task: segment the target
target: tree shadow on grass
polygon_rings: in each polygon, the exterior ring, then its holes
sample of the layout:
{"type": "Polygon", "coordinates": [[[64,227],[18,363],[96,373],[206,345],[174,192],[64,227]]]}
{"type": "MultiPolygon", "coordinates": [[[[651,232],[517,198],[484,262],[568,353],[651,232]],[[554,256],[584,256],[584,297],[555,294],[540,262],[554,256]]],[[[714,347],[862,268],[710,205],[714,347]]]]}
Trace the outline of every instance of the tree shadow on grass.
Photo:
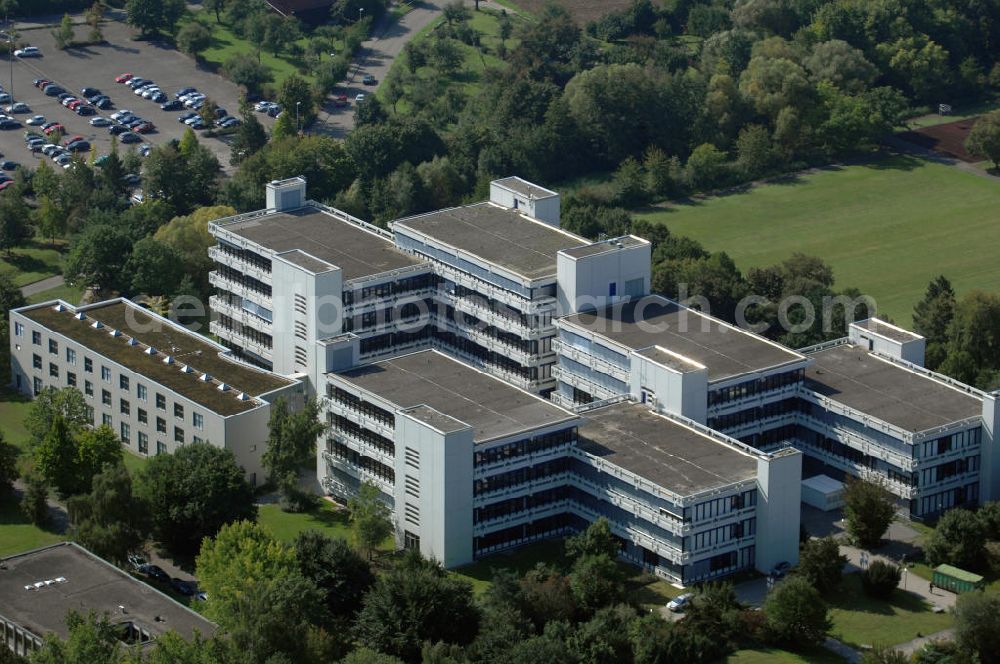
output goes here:
{"type": "Polygon", "coordinates": [[[15,268],[20,272],[48,272],[48,265],[42,260],[32,255],[15,253],[9,256],[3,256],[3,260],[15,268]]]}
{"type": "Polygon", "coordinates": [[[897,589],[887,601],[871,597],[865,593],[861,583],[860,573],[853,573],[844,577],[841,587],[830,596],[826,598],[832,608],[853,612],[888,616],[895,615],[900,611],[910,613],[931,613],[932,609],[921,596],[913,592],[897,589]]]}
{"type": "Polygon", "coordinates": [[[906,155],[895,155],[863,164],[864,168],[883,171],[902,171],[909,172],[922,168],[927,164],[926,160],[917,157],[906,155]]]}

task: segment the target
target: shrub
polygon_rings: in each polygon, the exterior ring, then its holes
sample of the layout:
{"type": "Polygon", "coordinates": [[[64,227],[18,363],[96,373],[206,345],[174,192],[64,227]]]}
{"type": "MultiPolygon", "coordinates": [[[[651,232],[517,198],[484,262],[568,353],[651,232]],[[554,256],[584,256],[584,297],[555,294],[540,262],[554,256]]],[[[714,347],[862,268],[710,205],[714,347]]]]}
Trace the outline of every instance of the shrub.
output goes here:
{"type": "Polygon", "coordinates": [[[877,559],[862,574],[862,584],[866,593],[873,597],[884,600],[890,597],[898,586],[902,573],[900,567],[877,559]]]}

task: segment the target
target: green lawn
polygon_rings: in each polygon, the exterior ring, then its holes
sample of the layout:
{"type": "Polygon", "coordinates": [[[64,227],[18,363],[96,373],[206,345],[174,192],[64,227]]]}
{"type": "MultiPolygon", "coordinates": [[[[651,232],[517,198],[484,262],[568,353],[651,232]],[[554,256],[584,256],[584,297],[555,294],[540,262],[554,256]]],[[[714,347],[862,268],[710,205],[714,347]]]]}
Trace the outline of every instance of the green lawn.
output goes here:
{"type": "Polygon", "coordinates": [[[83,294],[83,289],[75,286],[65,284],[60,286],[37,293],[27,298],[28,304],[33,304],[55,299],[61,299],[71,304],[79,304],[83,294]]]}
{"type": "Polygon", "coordinates": [[[907,120],[908,128],[915,129],[954,122],[976,116],[996,110],[1000,107],[1000,103],[993,100],[989,100],[963,106],[954,107],[952,114],[945,116],[933,113],[907,120]]]}
{"type": "Polygon", "coordinates": [[[47,240],[36,240],[31,241],[26,247],[13,249],[10,256],[5,252],[0,255],[0,273],[9,275],[17,286],[23,286],[61,273],[62,269],[61,264],[62,258],[59,249],[62,245],[58,242],[54,248],[47,240]]]}
{"type": "Polygon", "coordinates": [[[725,660],[727,664],[840,664],[846,660],[833,653],[821,648],[802,654],[793,653],[788,651],[772,648],[761,648],[757,649],[746,649],[737,651],[725,660]]]}
{"type": "MultiPolygon", "coordinates": [[[[290,543],[301,532],[307,530],[319,530],[328,536],[350,540],[351,536],[347,510],[336,508],[336,506],[324,499],[320,501],[319,507],[308,513],[284,513],[276,503],[259,506],[258,522],[269,529],[276,538],[290,543]]],[[[395,547],[391,536],[383,542],[379,549],[385,551],[392,551],[395,547]]]]}
{"type": "Polygon", "coordinates": [[[28,439],[28,434],[24,426],[24,420],[28,412],[31,402],[30,398],[5,389],[0,391],[0,429],[6,441],[16,446],[23,451],[28,439]]]}
{"type": "Polygon", "coordinates": [[[863,592],[859,573],[845,575],[841,589],[828,598],[831,606],[830,615],[833,625],[830,635],[850,645],[858,646],[878,643],[893,645],[905,643],[921,635],[928,635],[954,626],[952,613],[933,613],[928,604],[916,595],[898,589],[890,601],[872,599],[863,592]]]}
{"type": "Polygon", "coordinates": [[[31,524],[21,513],[18,502],[11,494],[0,498],[0,558],[37,548],[64,540],[62,536],[49,532],[31,524]]]}
{"type": "Polygon", "coordinates": [[[727,251],[742,269],[775,264],[797,251],[820,256],[833,266],[838,287],[856,287],[875,298],[880,310],[904,326],[910,325],[912,306],[921,298],[929,280],[942,273],[949,278],[960,294],[974,288],[1000,292],[1000,265],[994,253],[1000,242],[1000,224],[996,223],[1000,200],[1000,183],[912,157],[900,156],[879,160],[871,164],[836,167],[778,183],[753,188],[750,192],[670,204],[665,208],[640,211],[637,216],[666,224],[674,234],[692,237],[710,249],[727,251]]]}

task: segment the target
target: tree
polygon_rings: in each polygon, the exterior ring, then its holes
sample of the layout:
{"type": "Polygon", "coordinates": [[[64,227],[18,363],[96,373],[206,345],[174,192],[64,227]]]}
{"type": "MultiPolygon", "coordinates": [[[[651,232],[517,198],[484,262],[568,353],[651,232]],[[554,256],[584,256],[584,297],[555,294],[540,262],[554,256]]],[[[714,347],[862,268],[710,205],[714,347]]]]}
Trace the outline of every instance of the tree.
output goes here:
{"type": "Polygon", "coordinates": [[[602,555],[614,560],[621,550],[621,540],[611,533],[610,522],[602,516],[590,524],[583,532],[566,539],[565,546],[567,557],[578,559],[587,556],[598,556],[602,555]]]}
{"type": "Polygon", "coordinates": [[[881,560],[876,560],[861,573],[862,585],[866,593],[879,599],[886,600],[890,598],[898,586],[902,577],[902,571],[900,567],[881,560]]]}
{"type": "Polygon", "coordinates": [[[76,476],[76,481],[73,493],[85,493],[91,490],[93,478],[107,465],[117,465],[122,464],[122,443],[109,425],[102,425],[95,428],[86,428],[76,436],[76,457],[73,465],[76,476]]]}
{"type": "Polygon", "coordinates": [[[932,370],[939,366],[946,356],[949,330],[954,314],[956,303],[955,293],[948,279],[941,275],[930,282],[922,300],[915,305],[913,315],[913,330],[926,338],[925,365],[932,370]]]}
{"type": "Polygon", "coordinates": [[[225,61],[223,65],[223,71],[226,76],[235,83],[244,87],[250,92],[257,92],[263,84],[273,81],[273,75],[270,69],[259,62],[252,56],[245,54],[235,54],[225,61]]]}
{"type": "Polygon", "coordinates": [[[236,211],[231,206],[219,205],[198,208],[189,215],[174,217],[155,232],[154,239],[173,250],[180,258],[184,271],[189,275],[194,274],[204,281],[213,263],[207,256],[208,249],[216,243],[208,230],[208,225],[212,221],[234,215],[236,211]]]}
{"type": "Polygon", "coordinates": [[[518,607],[539,633],[551,621],[569,621],[574,619],[577,612],[576,600],[571,587],[569,578],[553,567],[540,563],[525,574],[520,581],[517,599],[518,607]]]}
{"type": "Polygon", "coordinates": [[[152,518],[152,529],[155,536],[167,549],[175,553],[192,555],[197,552],[204,537],[213,537],[225,524],[244,519],[256,519],[256,513],[252,489],[231,451],[218,448],[206,443],[195,443],[182,447],[172,454],[154,456],[137,477],[136,493],[149,507],[152,518]]]}
{"type": "Polygon", "coordinates": [[[317,587],[300,573],[293,548],[277,541],[259,524],[243,520],[223,525],[213,538],[206,539],[196,560],[196,568],[199,585],[209,596],[206,613],[226,629],[245,652],[247,661],[263,662],[275,654],[302,655],[306,639],[290,639],[288,634],[303,634],[322,619],[322,597],[317,587]]]}
{"type": "Polygon", "coordinates": [[[213,40],[211,31],[198,21],[189,21],[180,30],[177,35],[176,39],[178,47],[184,52],[192,56],[197,61],[201,53],[211,46],[213,40]]]}
{"type": "Polygon", "coordinates": [[[0,250],[4,250],[9,258],[13,248],[23,246],[33,237],[33,230],[30,224],[30,212],[21,194],[17,189],[13,187],[0,201],[0,250]]]}
{"type": "Polygon", "coordinates": [[[57,30],[51,31],[58,49],[65,49],[73,45],[75,35],[74,26],[70,16],[67,12],[63,17],[57,30]]]}
{"type": "Polygon", "coordinates": [[[18,452],[18,448],[11,444],[7,443],[2,432],[0,432],[0,499],[5,494],[11,491],[14,483],[20,475],[17,464],[18,452]]]}
{"type": "Polygon", "coordinates": [[[152,199],[160,199],[169,204],[175,214],[187,214],[196,207],[213,202],[218,185],[218,178],[221,167],[213,152],[198,142],[192,130],[188,129],[180,144],[167,143],[153,149],[146,158],[143,170],[143,184],[145,193],[152,199]]]}
{"type": "Polygon", "coordinates": [[[803,62],[815,80],[829,82],[846,93],[855,94],[862,92],[876,77],[879,71],[865,57],[862,51],[841,40],[831,40],[814,45],[810,54],[803,62]]]}
{"type": "Polygon", "coordinates": [[[995,168],[1000,169],[1000,111],[994,111],[980,117],[970,132],[965,142],[966,149],[973,154],[984,157],[993,162],[995,168]]]}
{"type": "Polygon", "coordinates": [[[76,458],[76,445],[66,421],[61,415],[57,414],[53,419],[48,432],[34,449],[33,455],[36,471],[49,483],[56,487],[57,491],[64,496],[71,495],[76,486],[75,465],[72,461],[76,458]]]}
{"type": "Polygon", "coordinates": [[[624,595],[624,580],[622,571],[614,559],[605,554],[588,554],[576,559],[570,578],[570,585],[578,606],[591,614],[602,608],[607,607],[622,600],[624,595]]]}
{"type": "Polygon", "coordinates": [[[984,663],[997,661],[997,653],[1000,653],[1000,595],[994,590],[963,593],[958,596],[954,611],[956,631],[955,640],[960,650],[984,663]]]}
{"type": "Polygon", "coordinates": [[[40,442],[49,431],[56,415],[60,415],[69,427],[70,432],[74,434],[78,432],[86,425],[91,423],[88,414],[87,403],[82,393],[74,387],[68,387],[59,389],[48,387],[39,392],[30,405],[24,421],[24,425],[30,437],[29,445],[33,446],[40,442]]]}
{"type": "Polygon", "coordinates": [[[268,141],[267,133],[250,106],[244,102],[241,106],[241,113],[242,121],[237,130],[232,145],[230,165],[237,165],[260,150],[268,141]]]}
{"type": "Polygon", "coordinates": [[[34,211],[34,219],[35,225],[41,235],[48,236],[54,247],[56,236],[61,236],[67,231],[67,213],[50,197],[43,195],[37,196],[38,206],[34,211]]]}
{"type": "Polygon", "coordinates": [[[374,586],[365,596],[355,629],[361,644],[379,652],[399,657],[407,662],[420,659],[421,646],[424,642],[466,644],[472,641],[478,630],[480,617],[478,608],[473,598],[471,584],[448,574],[436,562],[422,560],[417,552],[408,552],[403,561],[378,578],[374,586]]]}
{"type": "Polygon", "coordinates": [[[844,514],[847,525],[847,530],[852,539],[864,548],[876,548],[895,515],[895,504],[893,496],[881,483],[860,479],[848,479],[844,491],[844,514]]]}
{"type": "Polygon", "coordinates": [[[177,21],[183,13],[185,6],[183,0],[128,0],[125,6],[128,23],[139,29],[141,37],[145,37],[162,30],[172,32],[177,21]]]}
{"type": "Polygon", "coordinates": [[[54,634],[47,635],[41,647],[32,653],[30,661],[35,664],[117,664],[124,659],[125,647],[121,640],[120,626],[111,624],[109,613],[99,614],[92,610],[85,615],[71,608],[67,613],[65,621],[68,631],[68,637],[64,640],[54,634]]]}
{"type": "Polygon", "coordinates": [[[94,44],[104,42],[104,37],[101,28],[101,22],[103,18],[105,7],[100,0],[95,0],[95,2],[89,7],[85,13],[85,17],[86,21],[91,28],[88,38],[88,42],[94,44]]]}
{"type": "Polygon", "coordinates": [[[389,517],[390,511],[387,505],[383,502],[379,488],[370,482],[365,481],[359,486],[358,494],[349,501],[350,519],[351,527],[356,546],[371,560],[373,551],[392,533],[392,524],[389,517]]]}
{"type": "Polygon", "coordinates": [[[354,114],[356,126],[381,124],[388,119],[388,115],[377,97],[372,94],[356,104],[354,114]]]}
{"type": "Polygon", "coordinates": [[[973,571],[980,571],[984,569],[986,560],[985,546],[987,531],[985,525],[977,514],[962,508],[956,508],[948,511],[942,515],[929,539],[925,544],[924,551],[928,561],[932,566],[947,564],[973,571]]]}
{"type": "Polygon", "coordinates": [[[63,268],[63,275],[69,283],[85,287],[91,287],[107,292],[124,289],[127,285],[122,282],[125,265],[132,250],[132,240],[124,229],[106,224],[98,224],[88,227],[74,240],[63,268]]]}
{"type": "Polygon", "coordinates": [[[847,557],[840,554],[838,542],[832,537],[827,537],[809,540],[801,547],[798,573],[824,595],[831,592],[840,585],[844,565],[847,561],[847,557]]]}
{"type": "Polygon", "coordinates": [[[168,295],[174,293],[184,274],[184,265],[181,255],[172,247],[151,237],[146,237],[135,244],[132,253],[124,267],[125,273],[130,279],[132,293],[143,293],[151,295],[168,295]]]}
{"type": "MultiPolygon", "coordinates": [[[[287,400],[281,397],[272,404],[268,426],[269,432],[267,448],[262,457],[262,463],[269,475],[269,479],[277,485],[286,504],[293,503],[297,485],[297,469],[309,460],[314,452],[318,437],[327,428],[320,420],[318,402],[314,399],[308,399],[301,409],[290,413],[287,400]]],[[[287,511],[303,511],[299,509],[291,509],[287,511]]]]}
{"type": "Polygon", "coordinates": [[[720,185],[722,181],[726,159],[725,153],[711,144],[707,143],[698,146],[692,152],[687,161],[685,168],[685,177],[692,188],[705,190],[720,185]]]}
{"type": "Polygon", "coordinates": [[[764,610],[768,626],[780,641],[795,646],[801,647],[819,644],[824,638],[831,624],[829,619],[827,606],[819,592],[803,577],[791,576],[776,585],[765,601],[764,610]]]}
{"type": "Polygon", "coordinates": [[[860,661],[863,664],[909,664],[911,660],[909,655],[890,646],[879,644],[873,644],[872,648],[864,653],[860,661]]]}
{"type": "Polygon", "coordinates": [[[44,526],[48,522],[49,516],[48,498],[49,494],[49,486],[44,476],[40,472],[34,471],[27,474],[24,479],[25,483],[25,489],[21,503],[21,510],[25,517],[33,524],[37,526],[44,526]]]}
{"type": "Polygon", "coordinates": [[[370,565],[353,550],[345,540],[326,536],[318,531],[301,531],[294,543],[295,557],[302,575],[313,582],[323,594],[327,611],[334,620],[351,620],[360,609],[363,598],[375,581],[370,565]]]}
{"type": "Polygon", "coordinates": [[[206,8],[214,12],[216,18],[217,24],[221,24],[221,12],[226,6],[228,0],[207,0],[205,4],[206,8]]]}
{"type": "Polygon", "coordinates": [[[108,465],[93,480],[93,485],[90,493],[72,497],[68,503],[73,539],[96,555],[122,566],[127,560],[128,555],[140,548],[148,531],[148,521],[146,508],[133,494],[133,483],[128,469],[122,464],[108,465]]]}

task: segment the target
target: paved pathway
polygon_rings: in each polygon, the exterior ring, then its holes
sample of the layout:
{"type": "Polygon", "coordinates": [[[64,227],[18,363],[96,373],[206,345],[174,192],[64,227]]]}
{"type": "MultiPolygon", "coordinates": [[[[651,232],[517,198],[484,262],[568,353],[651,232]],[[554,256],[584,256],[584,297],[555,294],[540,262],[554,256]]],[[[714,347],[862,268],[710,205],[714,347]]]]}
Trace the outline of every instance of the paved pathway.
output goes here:
{"type": "Polygon", "coordinates": [[[953,640],[955,632],[954,628],[950,628],[930,635],[918,638],[906,643],[897,645],[896,649],[907,655],[911,655],[922,648],[925,645],[933,641],[944,640],[953,640]]]}
{"type": "Polygon", "coordinates": [[[910,142],[896,135],[883,138],[882,142],[886,145],[899,151],[918,156],[940,164],[951,166],[964,172],[984,178],[997,181],[997,177],[974,165],[936,152],[910,142]]]}
{"type": "Polygon", "coordinates": [[[57,275],[42,280],[25,285],[20,289],[22,294],[26,298],[41,292],[63,285],[65,283],[63,275],[57,275]]]}

